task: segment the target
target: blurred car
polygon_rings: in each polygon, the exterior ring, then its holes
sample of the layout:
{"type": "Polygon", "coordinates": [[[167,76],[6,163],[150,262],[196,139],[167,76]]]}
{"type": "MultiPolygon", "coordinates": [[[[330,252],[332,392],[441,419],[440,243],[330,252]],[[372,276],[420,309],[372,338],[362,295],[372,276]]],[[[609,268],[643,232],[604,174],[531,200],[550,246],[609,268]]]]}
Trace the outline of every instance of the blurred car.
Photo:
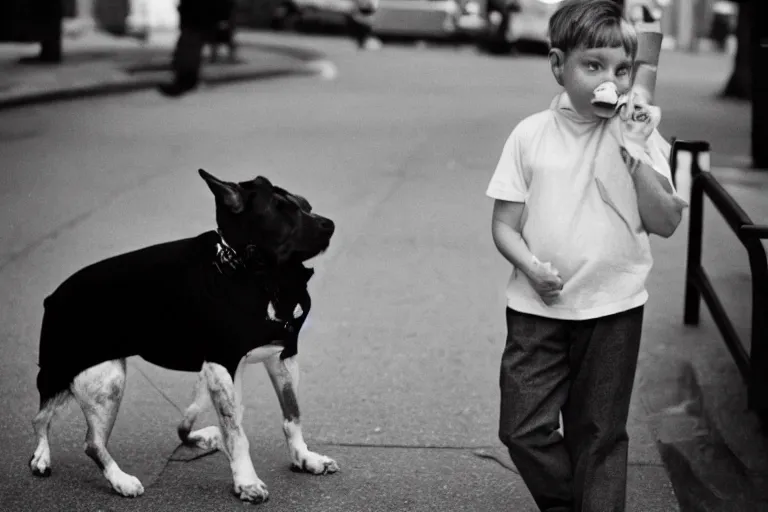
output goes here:
{"type": "MultiPolygon", "coordinates": [[[[380,0],[377,11],[369,17],[374,36],[383,37],[441,39],[470,38],[484,32],[486,21],[481,12],[481,0],[380,0]]],[[[275,9],[272,16],[271,27],[277,30],[340,29],[346,26],[348,18],[356,9],[356,0],[284,0],[275,9]]]]}
{"type": "Polygon", "coordinates": [[[272,14],[271,27],[277,30],[299,30],[311,28],[320,29],[324,28],[331,29],[339,29],[346,26],[348,18],[356,9],[357,4],[356,0],[286,0],[278,5],[272,14]]]}
{"type": "Polygon", "coordinates": [[[487,29],[483,36],[483,44],[495,52],[508,52],[515,43],[522,42],[534,43],[542,46],[549,45],[548,28],[549,19],[563,0],[487,0],[485,11],[487,22],[487,29]]]}
{"type": "Polygon", "coordinates": [[[378,9],[371,19],[374,34],[380,37],[439,39],[462,39],[473,38],[485,30],[486,21],[482,13],[481,0],[381,0],[378,9]]]}

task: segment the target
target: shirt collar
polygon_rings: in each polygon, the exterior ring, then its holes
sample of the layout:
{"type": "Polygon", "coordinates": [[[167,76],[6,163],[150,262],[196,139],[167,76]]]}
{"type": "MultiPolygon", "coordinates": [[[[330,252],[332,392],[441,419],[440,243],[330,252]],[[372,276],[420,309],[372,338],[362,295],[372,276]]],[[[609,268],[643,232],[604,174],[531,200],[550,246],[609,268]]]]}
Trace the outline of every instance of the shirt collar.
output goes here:
{"type": "Polygon", "coordinates": [[[563,91],[556,96],[551,102],[550,109],[569,120],[579,124],[600,124],[603,120],[599,118],[589,118],[579,113],[575,108],[567,92],[563,91]]]}

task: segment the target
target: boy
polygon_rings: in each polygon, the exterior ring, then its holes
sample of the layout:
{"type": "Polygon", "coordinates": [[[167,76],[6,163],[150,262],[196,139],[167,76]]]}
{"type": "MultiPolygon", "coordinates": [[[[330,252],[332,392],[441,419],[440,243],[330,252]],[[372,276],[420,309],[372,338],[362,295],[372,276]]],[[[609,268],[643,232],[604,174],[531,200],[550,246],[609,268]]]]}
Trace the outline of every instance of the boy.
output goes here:
{"type": "Polygon", "coordinates": [[[622,7],[612,0],[566,0],[550,20],[550,63],[555,79],[564,88],[547,110],[528,117],[515,127],[508,139],[486,193],[495,200],[491,233],[498,250],[515,267],[507,287],[507,340],[501,363],[501,403],[499,435],[541,511],[612,512],[625,510],[628,435],[626,425],[640,341],[644,303],[647,299],[645,281],[652,264],[648,232],[667,238],[677,229],[685,203],[675,195],[664,153],[670,148],[656,131],[647,141],[652,167],[628,157],[612,134],[612,120],[598,116],[591,102],[595,88],[610,81],[621,94],[629,91],[638,35],[622,16],[622,7]],[[564,436],[557,430],[562,411],[564,436]]]}

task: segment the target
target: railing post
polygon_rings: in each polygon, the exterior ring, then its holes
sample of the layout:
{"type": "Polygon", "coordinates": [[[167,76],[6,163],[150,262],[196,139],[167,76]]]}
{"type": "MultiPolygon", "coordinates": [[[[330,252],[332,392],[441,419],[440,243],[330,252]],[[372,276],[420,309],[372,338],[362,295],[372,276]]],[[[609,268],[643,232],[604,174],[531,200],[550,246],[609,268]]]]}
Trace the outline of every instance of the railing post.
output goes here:
{"type": "Polygon", "coordinates": [[[676,145],[676,137],[672,137],[670,143],[672,148],[670,154],[670,166],[672,182],[673,186],[677,189],[677,169],[678,163],[676,145]]]}
{"type": "Polygon", "coordinates": [[[748,251],[752,278],[752,316],[750,358],[750,368],[748,382],[748,404],[750,409],[755,411],[764,421],[768,419],[768,319],[766,315],[768,308],[768,265],[765,250],[760,239],[756,236],[745,238],[744,243],[748,251]]]}
{"type": "Polygon", "coordinates": [[[701,181],[697,179],[701,172],[709,170],[709,143],[701,141],[674,141],[671,160],[674,164],[673,175],[677,178],[680,170],[676,167],[679,163],[677,151],[688,151],[691,155],[690,162],[691,190],[689,210],[689,230],[687,256],[684,306],[684,324],[689,325],[698,325],[701,301],[701,293],[698,286],[698,276],[701,265],[701,261],[703,226],[703,189],[701,181]]]}

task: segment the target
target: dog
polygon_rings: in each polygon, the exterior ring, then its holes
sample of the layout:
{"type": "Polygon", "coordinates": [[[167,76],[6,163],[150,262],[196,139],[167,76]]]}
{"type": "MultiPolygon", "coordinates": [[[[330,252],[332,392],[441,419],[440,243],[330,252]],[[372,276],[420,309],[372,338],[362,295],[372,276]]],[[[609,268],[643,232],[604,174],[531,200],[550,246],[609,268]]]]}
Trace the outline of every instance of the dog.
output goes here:
{"type": "Polygon", "coordinates": [[[281,405],[285,437],[292,466],[313,474],[332,474],[340,469],[333,459],[309,450],[302,434],[297,396],[298,376],[297,345],[299,332],[312,306],[306,285],[315,271],[304,264],[327,250],[336,226],[332,220],[314,213],[307,199],[276,186],[263,176],[244,182],[225,182],[200,169],[199,173],[214,195],[217,229],[193,237],[153,245],[96,262],[74,273],[44,300],[37,382],[41,408],[32,422],[38,443],[29,464],[34,476],[51,475],[51,461],[48,437],[52,418],[56,410],[74,397],[84,412],[87,425],[85,450],[117,493],[130,498],[144,493],[140,480],[122,471],[106,449],[126,384],[126,357],[137,355],[151,363],[173,370],[198,372],[195,395],[176,431],[185,444],[223,451],[229,459],[236,495],[245,502],[260,503],[268,500],[268,489],[255,473],[242,423],[242,377],[247,364],[264,363],[281,405]],[[210,398],[218,415],[219,425],[192,431],[196,417],[210,398]]]}

